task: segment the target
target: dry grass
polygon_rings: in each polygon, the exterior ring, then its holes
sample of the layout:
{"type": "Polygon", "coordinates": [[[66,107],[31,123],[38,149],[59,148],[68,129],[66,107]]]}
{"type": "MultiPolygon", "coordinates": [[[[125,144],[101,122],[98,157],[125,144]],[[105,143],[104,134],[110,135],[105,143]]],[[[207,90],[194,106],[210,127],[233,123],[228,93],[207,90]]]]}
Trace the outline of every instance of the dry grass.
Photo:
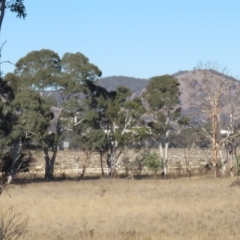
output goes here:
{"type": "Polygon", "coordinates": [[[76,182],[72,181],[45,183],[34,183],[22,186],[16,185],[8,191],[11,197],[4,193],[1,197],[1,204],[6,208],[13,205],[28,217],[28,232],[24,239],[102,239],[120,239],[124,240],[137,239],[153,240],[168,239],[200,240],[205,239],[239,239],[240,231],[240,217],[239,213],[240,205],[240,186],[229,187],[233,179],[214,179],[210,177],[195,178],[187,178],[164,180],[104,180],[76,182]]]}

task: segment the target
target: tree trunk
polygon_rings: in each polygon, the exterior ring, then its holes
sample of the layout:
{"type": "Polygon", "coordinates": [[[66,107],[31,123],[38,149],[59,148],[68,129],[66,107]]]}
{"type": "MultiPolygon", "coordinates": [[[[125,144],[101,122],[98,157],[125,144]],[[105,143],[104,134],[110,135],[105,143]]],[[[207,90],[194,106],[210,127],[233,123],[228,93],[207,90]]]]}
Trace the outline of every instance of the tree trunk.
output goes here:
{"type": "Polygon", "coordinates": [[[45,165],[45,179],[49,181],[50,179],[49,180],[50,165],[50,159],[47,151],[45,149],[44,153],[45,165]]]}
{"type": "Polygon", "coordinates": [[[239,163],[239,159],[237,153],[237,148],[238,144],[235,144],[234,147],[234,154],[237,165],[237,173],[238,177],[240,174],[239,163]]]}
{"type": "Polygon", "coordinates": [[[2,24],[5,13],[6,5],[6,0],[2,0],[1,2],[0,11],[0,32],[1,30],[2,24]]]}
{"type": "Polygon", "coordinates": [[[13,145],[12,160],[11,168],[10,169],[8,178],[7,182],[9,185],[12,181],[14,177],[15,173],[15,167],[18,160],[20,159],[22,150],[22,144],[20,140],[19,144],[15,144],[13,145]]]}
{"type": "Polygon", "coordinates": [[[111,164],[112,166],[111,161],[111,154],[107,154],[107,160],[106,158],[108,168],[108,172],[109,178],[111,177],[112,173],[112,168],[111,164]]]}
{"type": "Polygon", "coordinates": [[[163,155],[163,147],[161,142],[160,141],[159,147],[160,159],[162,162],[163,165],[164,163],[163,158],[164,160],[163,155]]]}
{"type": "Polygon", "coordinates": [[[45,179],[48,181],[52,181],[54,176],[54,164],[56,159],[57,153],[57,149],[54,149],[51,158],[49,156],[49,152],[47,148],[44,148],[43,150],[45,161],[45,179]]]}
{"type": "Polygon", "coordinates": [[[222,171],[222,176],[225,177],[226,175],[227,165],[227,161],[223,159],[221,159],[222,165],[222,169],[221,173],[222,171]]]}
{"type": "Polygon", "coordinates": [[[163,168],[164,166],[163,170],[165,177],[167,175],[168,165],[168,152],[169,142],[165,143],[165,153],[164,164],[163,168]]]}
{"type": "Polygon", "coordinates": [[[169,142],[166,142],[164,146],[164,156],[163,153],[163,147],[162,143],[159,144],[160,158],[161,158],[162,166],[163,170],[162,168],[162,175],[165,176],[167,175],[168,171],[168,152],[169,142]]]}
{"type": "Polygon", "coordinates": [[[101,176],[104,177],[104,173],[103,164],[103,154],[101,150],[100,153],[100,160],[101,172],[101,176]]]}
{"type": "Polygon", "coordinates": [[[86,170],[88,166],[89,161],[91,157],[92,152],[87,151],[83,152],[85,153],[85,158],[82,169],[82,172],[79,178],[80,179],[82,179],[84,176],[86,170]]]}
{"type": "Polygon", "coordinates": [[[223,143],[222,146],[224,154],[221,153],[223,152],[219,150],[219,152],[221,156],[220,161],[221,159],[221,173],[224,178],[226,176],[227,166],[227,165],[229,161],[229,156],[228,145],[225,143],[223,143]]]}
{"type": "Polygon", "coordinates": [[[219,171],[218,166],[217,158],[218,154],[218,150],[217,146],[214,145],[213,150],[213,164],[215,171],[215,178],[219,177],[218,176],[218,169],[219,171]]]}
{"type": "Polygon", "coordinates": [[[115,162],[116,162],[114,150],[111,155],[110,159],[111,165],[110,163],[111,168],[110,173],[110,178],[112,178],[115,170],[115,162]]]}
{"type": "Polygon", "coordinates": [[[217,136],[217,116],[216,114],[212,116],[212,152],[213,160],[213,164],[215,171],[215,178],[219,177],[218,176],[218,170],[219,172],[218,165],[218,158],[217,160],[218,155],[218,151],[217,136]]]}
{"type": "Polygon", "coordinates": [[[113,175],[115,168],[116,158],[115,160],[116,156],[115,151],[116,150],[115,145],[116,147],[118,143],[114,143],[116,142],[114,141],[110,143],[110,154],[108,154],[107,161],[108,168],[109,174],[109,178],[112,178],[113,176],[113,175]]]}
{"type": "Polygon", "coordinates": [[[82,172],[79,178],[80,180],[83,179],[85,172],[87,168],[87,167],[84,163],[82,170],[82,172]]]}
{"type": "Polygon", "coordinates": [[[233,177],[234,177],[234,172],[233,159],[233,154],[231,151],[230,160],[230,176],[233,177]]]}

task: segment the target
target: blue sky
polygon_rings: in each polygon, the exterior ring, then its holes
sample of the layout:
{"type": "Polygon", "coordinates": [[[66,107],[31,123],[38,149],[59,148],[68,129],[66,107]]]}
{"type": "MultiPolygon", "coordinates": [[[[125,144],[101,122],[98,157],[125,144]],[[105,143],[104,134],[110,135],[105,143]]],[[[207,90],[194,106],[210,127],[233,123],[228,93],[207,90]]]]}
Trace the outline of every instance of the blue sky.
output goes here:
{"type": "MultiPolygon", "coordinates": [[[[52,0],[24,0],[28,15],[25,20],[20,20],[12,13],[6,11],[1,34],[1,42],[7,40],[2,52],[2,60],[8,60],[14,63],[32,50],[49,49],[54,50],[62,57],[65,52],[80,52],[87,56],[91,62],[98,66],[103,71],[103,77],[110,76],[125,76],[141,78],[149,78],[153,76],[165,74],[172,74],[180,70],[192,70],[199,62],[214,61],[223,67],[227,67],[231,76],[240,77],[240,0],[234,0],[70,0],[66,1],[52,0]]],[[[2,70],[6,73],[15,69],[9,64],[2,64],[2,70]]]]}

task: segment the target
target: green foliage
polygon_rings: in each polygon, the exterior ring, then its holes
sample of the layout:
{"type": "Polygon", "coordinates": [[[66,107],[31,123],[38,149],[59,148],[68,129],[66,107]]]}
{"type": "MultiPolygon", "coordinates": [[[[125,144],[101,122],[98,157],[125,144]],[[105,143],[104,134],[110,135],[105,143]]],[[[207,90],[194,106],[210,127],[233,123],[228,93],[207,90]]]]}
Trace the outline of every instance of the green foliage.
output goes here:
{"type": "MultiPolygon", "coordinates": [[[[12,162],[13,161],[11,149],[9,148],[10,149],[0,150],[0,172],[4,174],[6,178],[11,168],[12,162]]],[[[32,158],[31,154],[28,152],[25,152],[21,153],[19,158],[17,162],[16,163],[15,167],[19,172],[22,171],[27,171],[32,158]]]]}
{"type": "Polygon", "coordinates": [[[163,167],[162,162],[160,162],[158,155],[154,152],[145,151],[141,156],[141,157],[143,160],[144,165],[149,169],[147,170],[153,171],[155,173],[161,169],[163,167]]]}
{"type": "Polygon", "coordinates": [[[162,76],[158,76],[151,78],[146,90],[143,95],[144,99],[147,101],[149,114],[153,116],[154,120],[147,125],[152,129],[152,136],[156,139],[163,138],[167,138],[166,133],[173,127],[173,123],[177,121],[181,114],[181,109],[182,108],[178,107],[179,101],[179,94],[180,96],[179,88],[179,84],[177,79],[169,75],[164,75],[162,76]]]}
{"type": "Polygon", "coordinates": [[[44,90],[49,87],[58,86],[59,79],[57,78],[58,74],[61,70],[60,58],[56,52],[47,49],[43,49],[39,51],[33,51],[29,53],[24,57],[18,60],[16,64],[16,68],[14,72],[17,76],[21,77],[21,83],[20,81],[22,87],[29,87],[40,92],[44,90]]]}
{"type": "Polygon", "coordinates": [[[101,76],[102,74],[98,67],[95,65],[89,62],[89,59],[81,53],[79,52],[78,52],[74,54],[72,53],[65,53],[63,57],[62,58],[61,63],[62,71],[60,75],[61,77],[61,85],[65,94],[69,94],[77,92],[83,92],[88,93],[89,89],[87,85],[87,81],[94,82],[97,78],[101,76]]]}
{"type": "Polygon", "coordinates": [[[1,102],[0,103],[0,145],[3,147],[5,147],[11,143],[11,134],[14,124],[16,124],[17,118],[14,113],[12,107],[1,102]]]}
{"type": "Polygon", "coordinates": [[[0,93],[1,99],[4,103],[12,101],[14,98],[14,86],[13,79],[16,85],[16,79],[13,77],[16,75],[12,74],[13,75],[9,74],[11,75],[6,75],[4,79],[0,79],[0,93]],[[12,85],[11,83],[12,81],[12,85]]]}
{"type": "Polygon", "coordinates": [[[155,111],[165,108],[171,110],[179,103],[179,84],[177,80],[173,77],[169,75],[162,75],[164,76],[159,76],[151,78],[144,96],[148,103],[151,108],[155,111]]]}
{"type": "Polygon", "coordinates": [[[79,130],[74,129],[73,135],[71,141],[71,147],[72,147],[83,150],[84,151],[94,152],[95,151],[102,151],[106,148],[108,144],[108,140],[106,135],[102,129],[87,128],[82,126],[80,126],[82,127],[77,129],[79,130]]]}
{"type": "Polygon", "coordinates": [[[178,120],[178,124],[182,126],[186,126],[189,125],[190,119],[189,117],[182,117],[182,118],[178,120]]]}
{"type": "MultiPolygon", "coordinates": [[[[140,130],[140,126],[143,126],[143,122],[140,120],[141,116],[145,113],[145,109],[142,104],[141,98],[130,98],[131,94],[130,90],[124,87],[118,87],[116,91],[116,96],[112,99],[113,98],[108,99],[107,103],[105,106],[105,117],[114,134],[114,138],[118,144],[118,146],[122,147],[134,142],[139,141],[140,138],[144,136],[143,131],[140,130]]],[[[143,127],[144,131],[146,129],[143,127]]]]}
{"type": "Polygon", "coordinates": [[[0,153],[0,172],[3,173],[7,174],[10,170],[12,161],[12,157],[10,151],[5,151],[1,150],[0,153]]]}
{"type": "Polygon", "coordinates": [[[17,122],[14,124],[13,129],[11,136],[15,140],[21,138],[29,137],[33,140],[40,143],[48,138],[48,129],[50,122],[53,118],[53,114],[50,110],[50,105],[35,91],[28,89],[24,89],[18,92],[12,104],[19,113],[17,122]]]}
{"type": "MultiPolygon", "coordinates": [[[[15,74],[11,74],[7,75],[7,80],[11,86],[15,86],[16,99],[14,102],[15,106],[21,113],[20,119],[23,126],[17,126],[15,130],[15,135],[18,137],[23,130],[23,127],[28,133],[32,132],[35,139],[38,139],[41,143],[42,139],[41,136],[48,139],[46,131],[53,116],[50,113],[50,104],[54,103],[56,106],[56,100],[44,97],[44,91],[50,88],[58,90],[62,99],[61,107],[62,109],[59,117],[56,121],[56,129],[54,141],[60,140],[65,129],[69,128],[70,124],[73,124],[73,120],[76,112],[88,112],[88,114],[83,114],[87,121],[99,121],[99,114],[91,112],[90,109],[89,97],[87,94],[87,99],[80,104],[77,98],[71,96],[74,94],[85,91],[88,87],[87,81],[95,81],[97,77],[101,76],[101,72],[95,65],[91,64],[85,56],[79,52],[75,54],[69,53],[64,54],[62,59],[59,58],[58,54],[51,50],[45,49],[38,51],[33,51],[29,53],[24,57],[19,60],[16,64],[15,74]],[[40,92],[40,95],[35,92],[36,90],[40,92]],[[39,131],[39,135],[35,132],[39,131]]],[[[52,135],[50,143],[52,144],[52,135]]]]}
{"type": "Polygon", "coordinates": [[[110,122],[114,122],[117,124],[124,122],[123,117],[124,119],[124,115],[120,115],[120,112],[123,107],[123,106],[127,99],[131,94],[130,90],[124,87],[118,87],[116,91],[116,95],[114,99],[108,99],[107,103],[106,104],[106,110],[105,115],[106,113],[106,117],[110,122]]]}
{"type": "Polygon", "coordinates": [[[107,140],[107,136],[100,127],[101,117],[101,111],[98,100],[101,96],[101,100],[105,105],[105,98],[108,93],[105,89],[98,87],[93,83],[97,78],[101,76],[101,71],[82,54],[78,52],[77,54],[66,53],[61,60],[56,52],[47,49],[43,49],[39,51],[32,51],[18,61],[14,73],[7,74],[4,81],[0,82],[11,89],[7,96],[7,88],[4,93],[5,102],[0,104],[0,135],[5,137],[3,141],[6,142],[6,135],[9,140],[9,145],[22,142],[26,143],[30,146],[39,147],[44,151],[46,163],[46,176],[52,176],[52,171],[57,152],[57,147],[64,138],[64,133],[73,128],[73,137],[75,144],[85,151],[101,151],[106,148],[107,140]],[[48,96],[44,96],[45,91],[50,89],[57,91],[61,97],[61,108],[57,109],[55,117],[54,117],[51,106],[56,105],[56,100],[48,96]],[[80,101],[77,96],[80,92],[85,93],[85,99],[80,101]],[[80,114],[80,118],[79,124],[74,122],[76,112],[80,114]],[[53,152],[51,159],[47,153],[51,149],[53,152]],[[10,98],[11,104],[6,104],[10,98]],[[49,132],[50,124],[53,129],[49,132]],[[5,124],[9,122],[9,125],[5,124]]]}
{"type": "Polygon", "coordinates": [[[0,100],[1,98],[0,105],[0,143],[1,147],[7,147],[11,142],[11,133],[14,125],[16,124],[17,118],[16,114],[15,109],[11,104],[14,98],[14,94],[13,90],[6,80],[4,79],[3,78],[0,82],[0,100]]]}

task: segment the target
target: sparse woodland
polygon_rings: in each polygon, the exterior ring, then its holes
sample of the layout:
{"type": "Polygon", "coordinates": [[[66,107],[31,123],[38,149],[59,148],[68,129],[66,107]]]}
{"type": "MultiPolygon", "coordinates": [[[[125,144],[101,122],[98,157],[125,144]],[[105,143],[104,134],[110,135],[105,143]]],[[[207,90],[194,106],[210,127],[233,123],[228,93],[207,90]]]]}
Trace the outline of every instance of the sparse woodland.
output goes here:
{"type": "MultiPolygon", "coordinates": [[[[201,64],[192,71],[180,72],[174,75],[153,76],[134,92],[134,84],[138,82],[129,80],[129,89],[123,77],[118,77],[124,84],[119,81],[112,89],[107,78],[108,86],[104,87],[101,70],[80,52],[73,53],[67,52],[61,57],[51,49],[32,50],[17,61],[13,72],[0,72],[0,164],[1,180],[0,239],[193,239],[238,239],[240,232],[240,219],[236,211],[239,207],[239,192],[240,156],[238,149],[240,141],[240,84],[234,79],[229,77],[225,70],[213,63],[201,64]],[[69,145],[69,150],[64,149],[66,141],[69,145]]],[[[4,19],[5,11],[15,12],[20,19],[27,16],[23,0],[8,1],[0,0],[0,29],[4,19]]],[[[0,50],[4,47],[5,41],[0,50]]]]}

